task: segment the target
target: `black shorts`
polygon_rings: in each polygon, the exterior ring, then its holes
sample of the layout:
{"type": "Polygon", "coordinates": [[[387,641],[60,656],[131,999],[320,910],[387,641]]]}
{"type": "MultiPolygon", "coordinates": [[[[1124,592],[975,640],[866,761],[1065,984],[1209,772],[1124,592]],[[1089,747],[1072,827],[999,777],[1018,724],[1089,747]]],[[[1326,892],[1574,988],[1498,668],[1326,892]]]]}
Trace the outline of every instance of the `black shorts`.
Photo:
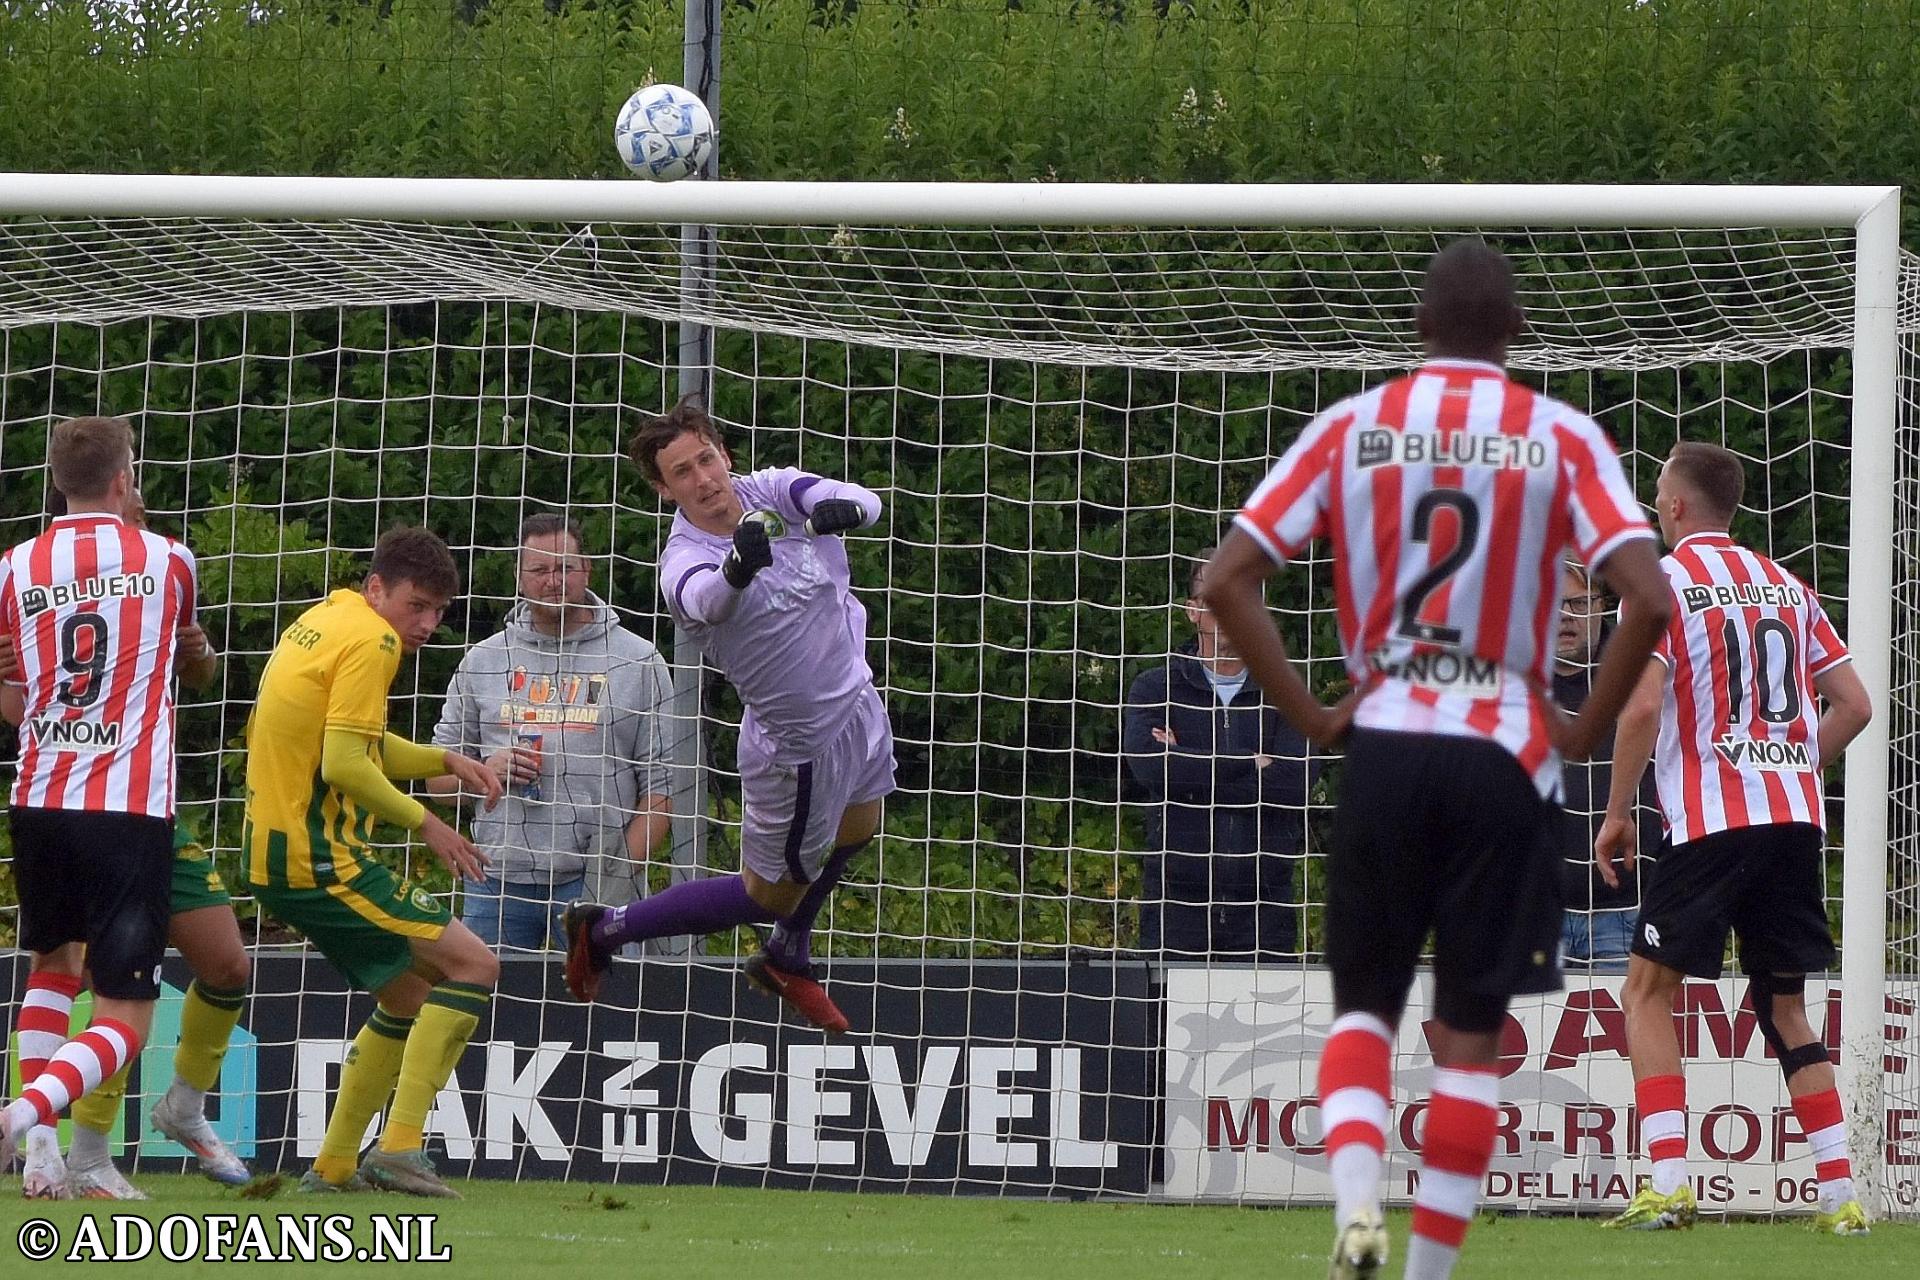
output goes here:
{"type": "Polygon", "coordinates": [[[1716,979],[1721,975],[1729,928],[1738,937],[1740,966],[1745,973],[1802,974],[1828,969],[1836,955],[1826,913],[1822,830],[1813,824],[1793,823],[1751,826],[1719,832],[1673,847],[1663,841],[1656,864],[1644,881],[1643,906],[1634,931],[1633,953],[1693,977],[1716,979]]]}
{"type": "Polygon", "coordinates": [[[1368,1010],[1397,1020],[1428,934],[1434,935],[1435,1015],[1451,1028],[1471,1032],[1497,1031],[1511,996],[1557,990],[1562,986],[1558,957],[1562,913],[1560,807],[1542,798],[1513,755],[1488,739],[1356,729],[1346,755],[1327,877],[1327,951],[1339,1010],[1368,1010]]]}
{"type": "Polygon", "coordinates": [[[160,968],[169,928],[174,826],[173,820],[123,813],[14,807],[8,810],[14,874],[20,906],[19,946],[34,953],[46,953],[72,942],[85,942],[92,989],[101,997],[131,1000],[156,1000],[160,989],[160,968]]]}

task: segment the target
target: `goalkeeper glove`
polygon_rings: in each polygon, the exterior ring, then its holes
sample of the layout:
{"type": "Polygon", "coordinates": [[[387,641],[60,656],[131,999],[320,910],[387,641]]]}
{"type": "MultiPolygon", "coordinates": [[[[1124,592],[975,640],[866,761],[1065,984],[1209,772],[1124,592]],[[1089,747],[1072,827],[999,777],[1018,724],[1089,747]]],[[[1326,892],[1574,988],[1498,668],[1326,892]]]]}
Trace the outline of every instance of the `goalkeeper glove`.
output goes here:
{"type": "Polygon", "coordinates": [[[770,566],[774,562],[767,525],[757,517],[761,513],[749,513],[736,528],[732,536],[733,548],[723,563],[721,572],[728,584],[737,590],[744,590],[759,571],[770,566]]]}
{"type": "Polygon", "coordinates": [[[807,533],[817,535],[832,535],[858,528],[864,523],[865,513],[858,502],[842,498],[825,498],[817,502],[805,526],[807,533]]]}

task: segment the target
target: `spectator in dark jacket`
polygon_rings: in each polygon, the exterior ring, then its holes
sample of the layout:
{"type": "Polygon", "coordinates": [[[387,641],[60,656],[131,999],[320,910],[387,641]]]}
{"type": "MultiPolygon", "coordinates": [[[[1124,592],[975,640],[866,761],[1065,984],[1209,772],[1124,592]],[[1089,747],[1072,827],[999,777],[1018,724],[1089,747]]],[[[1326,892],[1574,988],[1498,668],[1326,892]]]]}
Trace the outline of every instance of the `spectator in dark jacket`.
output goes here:
{"type": "MultiPolygon", "coordinates": [[[[1563,930],[1565,959],[1570,967],[1622,968],[1628,954],[1639,901],[1639,870],[1623,873],[1620,888],[1610,888],[1599,875],[1593,856],[1595,836],[1605,815],[1611,780],[1612,735],[1610,731],[1586,762],[1565,764],[1563,775],[1567,821],[1562,824],[1565,853],[1562,878],[1566,907],[1563,930]]],[[[1569,712],[1577,711],[1586,699],[1608,634],[1609,600],[1580,565],[1569,563],[1564,570],[1553,682],[1554,699],[1569,712]]],[[[1638,799],[1640,849],[1656,849],[1662,831],[1653,789],[1653,772],[1647,771],[1638,799]]]]}
{"type": "Polygon", "coordinates": [[[1298,959],[1301,906],[1295,884],[1306,831],[1306,806],[1315,771],[1307,742],[1273,710],[1200,601],[1200,571],[1212,554],[1210,548],[1195,562],[1185,611],[1196,636],[1164,665],[1139,674],[1128,691],[1123,745],[1130,771],[1149,795],[1149,846],[1145,861],[1140,945],[1169,959],[1273,960],[1298,959]]]}

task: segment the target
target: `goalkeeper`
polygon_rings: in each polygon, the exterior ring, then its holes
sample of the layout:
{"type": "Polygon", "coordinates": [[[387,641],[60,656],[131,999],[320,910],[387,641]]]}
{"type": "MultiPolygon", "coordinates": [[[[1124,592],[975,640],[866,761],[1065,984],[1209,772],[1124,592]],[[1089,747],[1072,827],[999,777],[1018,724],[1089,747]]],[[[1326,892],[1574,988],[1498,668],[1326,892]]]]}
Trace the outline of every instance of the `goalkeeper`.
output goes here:
{"type": "Polygon", "coordinates": [[[848,554],[839,534],[877,522],[882,502],[871,490],[792,469],[767,469],[736,477],[719,431],[699,403],[685,398],[668,413],[643,423],[631,441],[630,455],[659,494],[679,506],[659,567],[660,586],[674,620],[698,640],[708,660],[736,686],[745,708],[737,747],[744,807],[740,873],[687,881],[618,909],[578,902],[565,913],[568,986],[577,999],[591,1000],[614,951],[629,942],[671,935],[703,935],[742,924],[773,922],[771,937],[745,968],[750,982],[787,1002],[816,1027],[841,1034],[849,1023],[811,972],[810,939],[814,920],[851,859],[876,835],[883,797],[894,789],[893,739],[865,654],[866,612],[851,590],[848,554]]]}
{"type": "Polygon", "coordinates": [[[386,731],[386,699],[404,653],[415,652],[432,635],[459,583],[456,567],[444,542],[425,528],[396,528],[381,537],[363,590],[337,590],[286,628],[269,661],[247,729],[245,878],[266,911],[303,933],[357,987],[375,993],[377,1006],[348,1051],[320,1153],[299,1186],[310,1193],[367,1188],[458,1199],[422,1151],[425,1119],[484,1012],[500,971],[494,953],[425,889],[399,881],[368,849],[376,817],[416,833],[446,868],[471,881],[481,880],[485,860],[466,838],[388,781],[454,775],[490,807],[501,799],[502,783],[489,767],[455,752],[417,745],[386,731]],[[358,1160],[367,1124],[392,1100],[378,1149],[358,1160]]]}

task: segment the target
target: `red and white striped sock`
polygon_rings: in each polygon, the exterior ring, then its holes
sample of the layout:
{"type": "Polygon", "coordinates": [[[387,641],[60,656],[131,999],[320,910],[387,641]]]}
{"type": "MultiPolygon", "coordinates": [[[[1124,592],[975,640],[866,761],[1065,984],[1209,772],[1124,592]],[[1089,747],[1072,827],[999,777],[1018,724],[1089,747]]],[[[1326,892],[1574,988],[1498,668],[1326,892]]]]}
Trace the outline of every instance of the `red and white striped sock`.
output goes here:
{"type": "Polygon", "coordinates": [[[1816,1162],[1820,1212],[1832,1213],[1856,1197],[1848,1152],[1842,1104],[1837,1089],[1830,1088],[1822,1092],[1798,1096],[1791,1098],[1793,1110],[1811,1148],[1816,1162]]]}
{"type": "Polygon", "coordinates": [[[1390,1106],[1392,1029],[1379,1017],[1365,1012],[1350,1012],[1337,1017],[1332,1026],[1321,1056],[1318,1079],[1320,1115],[1336,1202],[1336,1221],[1342,1225],[1363,1208],[1378,1209],[1390,1106]]]}
{"type": "Polygon", "coordinates": [[[96,1018],[80,1035],[65,1043],[49,1060],[44,1070],[6,1109],[9,1133],[20,1133],[37,1123],[51,1124],[67,1106],[119,1070],[139,1050],[138,1038],[130,1027],[113,1019],[96,1018]]]}
{"type": "Polygon", "coordinates": [[[1685,1081],[1681,1074],[1646,1078],[1635,1082],[1636,1101],[1640,1114],[1640,1130],[1643,1147],[1652,1164],[1652,1184],[1657,1194],[1672,1195],[1686,1180],[1686,1159],[1687,1151],[1685,1081]]]}
{"type": "Polygon", "coordinates": [[[53,1056],[69,1037],[72,1006],[83,984],[78,976],[49,972],[38,972],[30,975],[16,1022],[16,1036],[19,1076],[23,1090],[40,1076],[53,1056]]]}
{"type": "Polygon", "coordinates": [[[1436,1068],[1424,1129],[1422,1166],[1416,1194],[1405,1276],[1408,1280],[1445,1280],[1451,1273],[1479,1202],[1496,1136],[1498,1116],[1498,1077],[1491,1068],[1436,1068]]]}

